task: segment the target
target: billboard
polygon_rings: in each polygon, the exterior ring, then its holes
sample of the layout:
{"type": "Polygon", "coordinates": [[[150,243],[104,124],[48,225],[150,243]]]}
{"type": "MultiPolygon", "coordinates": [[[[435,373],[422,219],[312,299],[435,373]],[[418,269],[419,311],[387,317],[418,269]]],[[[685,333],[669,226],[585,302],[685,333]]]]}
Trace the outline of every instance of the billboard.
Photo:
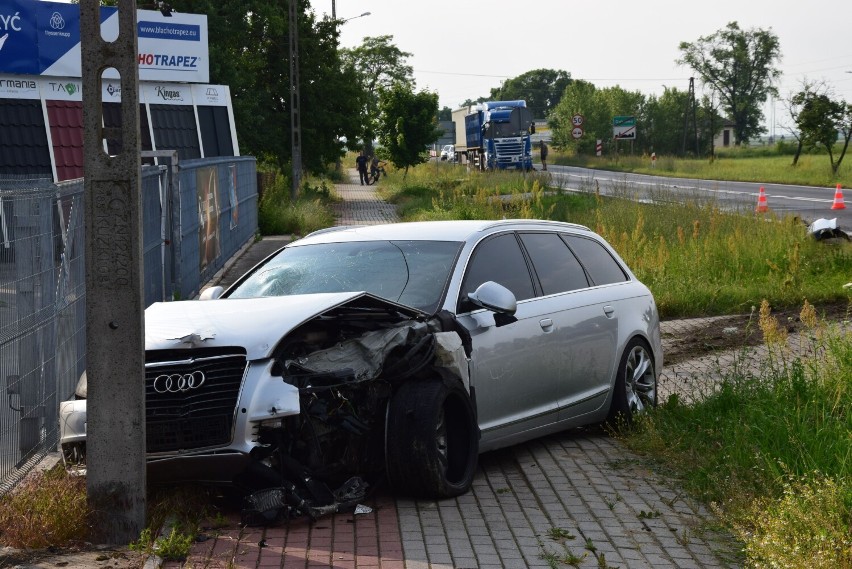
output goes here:
{"type": "MultiPolygon", "coordinates": [[[[68,77],[81,77],[80,12],[78,4],[29,0],[0,0],[0,73],[68,77]]],[[[137,10],[138,57],[140,80],[209,83],[209,66],[207,24],[207,15],[173,13],[167,17],[159,11],[137,10]]],[[[102,35],[108,42],[118,37],[118,9],[113,7],[100,7],[102,35]]],[[[118,79],[116,70],[107,70],[104,74],[105,78],[118,79]]]]}

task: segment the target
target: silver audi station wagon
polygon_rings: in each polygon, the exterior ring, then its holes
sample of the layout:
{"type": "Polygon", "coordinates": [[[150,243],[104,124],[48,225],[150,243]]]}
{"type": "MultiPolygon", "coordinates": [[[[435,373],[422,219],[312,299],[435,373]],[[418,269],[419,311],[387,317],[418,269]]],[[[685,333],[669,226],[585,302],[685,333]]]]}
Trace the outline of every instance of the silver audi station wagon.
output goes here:
{"type": "MultiPolygon", "coordinates": [[[[234,484],[257,496],[257,511],[284,509],[290,515],[317,515],[341,509],[362,497],[369,486],[385,478],[399,494],[436,498],[456,496],[469,490],[480,453],[569,428],[621,418],[626,421],[655,403],[662,356],[658,314],[653,296],[602,238],[582,225],[533,220],[404,223],[324,229],[292,243],[262,262],[227,290],[217,286],[203,291],[200,300],[157,303],[146,310],[146,434],[149,478],[234,484]]],[[[61,445],[67,461],[85,461],[85,384],[82,380],[75,399],[61,404],[61,445]]]]}

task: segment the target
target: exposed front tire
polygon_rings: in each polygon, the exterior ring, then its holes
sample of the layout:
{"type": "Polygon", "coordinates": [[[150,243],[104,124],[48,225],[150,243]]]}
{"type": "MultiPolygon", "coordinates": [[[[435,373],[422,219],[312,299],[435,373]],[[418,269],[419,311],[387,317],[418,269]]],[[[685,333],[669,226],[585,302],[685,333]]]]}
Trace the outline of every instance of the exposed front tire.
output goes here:
{"type": "Polygon", "coordinates": [[[657,378],[653,358],[649,349],[644,341],[638,338],[634,338],[628,344],[619,363],[608,421],[611,425],[630,424],[636,416],[657,405],[657,378]]]}
{"type": "Polygon", "coordinates": [[[402,385],[389,401],[386,431],[386,467],[388,480],[396,492],[414,497],[439,499],[457,496],[468,491],[472,482],[477,464],[479,433],[473,406],[469,394],[458,380],[436,378],[432,380],[412,380],[402,385]]]}

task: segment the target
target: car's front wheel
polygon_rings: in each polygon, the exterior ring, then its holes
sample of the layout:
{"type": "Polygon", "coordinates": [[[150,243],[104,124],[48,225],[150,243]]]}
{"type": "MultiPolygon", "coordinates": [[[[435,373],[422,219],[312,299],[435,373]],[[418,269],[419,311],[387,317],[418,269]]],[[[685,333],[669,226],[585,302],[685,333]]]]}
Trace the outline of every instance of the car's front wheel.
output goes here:
{"type": "Polygon", "coordinates": [[[461,495],[470,488],[477,464],[479,433],[472,401],[459,380],[434,378],[429,380],[412,380],[400,386],[388,403],[386,439],[386,467],[388,480],[395,491],[409,496],[440,499],[461,495]]]}
{"type": "Polygon", "coordinates": [[[638,338],[634,338],[628,344],[619,363],[608,421],[616,426],[622,423],[630,424],[635,417],[657,404],[657,379],[653,357],[646,343],[638,338]]]}

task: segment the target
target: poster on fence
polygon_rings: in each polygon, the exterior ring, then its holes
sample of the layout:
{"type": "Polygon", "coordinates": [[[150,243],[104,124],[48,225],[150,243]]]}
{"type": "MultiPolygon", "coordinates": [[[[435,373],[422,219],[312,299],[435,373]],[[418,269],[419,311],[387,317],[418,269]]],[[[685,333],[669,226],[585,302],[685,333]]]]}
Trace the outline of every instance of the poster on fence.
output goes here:
{"type": "Polygon", "coordinates": [[[199,248],[200,270],[202,270],[215,260],[220,255],[219,236],[219,215],[218,184],[218,171],[216,166],[197,169],[196,177],[198,214],[199,218],[199,248]]]}
{"type": "Polygon", "coordinates": [[[229,197],[231,214],[230,219],[230,228],[233,229],[237,227],[239,219],[237,189],[237,169],[236,164],[231,164],[229,167],[229,197]]]}

